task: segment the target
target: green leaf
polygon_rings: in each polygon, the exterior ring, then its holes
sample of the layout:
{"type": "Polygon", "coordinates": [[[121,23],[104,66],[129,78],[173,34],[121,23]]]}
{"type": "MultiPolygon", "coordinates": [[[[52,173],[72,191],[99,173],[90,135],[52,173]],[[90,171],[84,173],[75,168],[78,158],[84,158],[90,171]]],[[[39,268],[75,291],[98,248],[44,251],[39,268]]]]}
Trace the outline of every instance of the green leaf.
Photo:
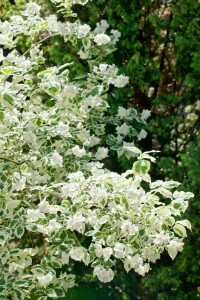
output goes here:
{"type": "Polygon", "coordinates": [[[189,230],[193,229],[191,227],[191,222],[190,224],[189,220],[184,220],[180,221],[175,222],[182,225],[183,225],[183,226],[188,228],[189,230]]]}
{"type": "Polygon", "coordinates": [[[21,201],[19,200],[9,200],[6,204],[6,208],[9,209],[14,209],[19,205],[21,201]]]}
{"type": "Polygon", "coordinates": [[[7,235],[5,235],[5,234],[1,232],[0,235],[0,245],[4,245],[4,243],[5,243],[7,239],[7,235]]]}
{"type": "Polygon", "coordinates": [[[0,110],[0,121],[3,121],[4,117],[4,114],[2,110],[0,110]]]}
{"type": "Polygon", "coordinates": [[[39,128],[42,124],[42,119],[40,118],[38,118],[36,122],[36,123],[39,128]]]}
{"type": "Polygon", "coordinates": [[[63,289],[61,288],[55,288],[54,290],[58,298],[63,297],[65,297],[65,293],[63,289]]]}
{"type": "Polygon", "coordinates": [[[12,67],[7,66],[7,67],[2,68],[1,70],[4,74],[9,75],[13,73],[14,73],[15,69],[12,67]]]}
{"type": "Polygon", "coordinates": [[[51,69],[49,69],[44,71],[43,71],[39,73],[38,74],[38,78],[41,79],[48,78],[53,74],[55,73],[55,70],[51,69]]]}
{"type": "Polygon", "coordinates": [[[22,290],[18,290],[16,288],[13,294],[13,296],[14,300],[24,300],[26,295],[25,294],[22,290]]]}
{"type": "Polygon", "coordinates": [[[173,227],[174,232],[178,235],[182,237],[186,237],[187,235],[185,227],[180,224],[175,224],[173,227]]]}
{"type": "Polygon", "coordinates": [[[81,41],[83,42],[83,45],[86,51],[88,49],[91,47],[91,43],[90,39],[85,38],[81,41]]]}
{"type": "Polygon", "coordinates": [[[89,75],[86,74],[73,78],[73,80],[79,80],[87,78],[88,76],[89,75]]]}
{"type": "Polygon", "coordinates": [[[37,266],[35,267],[30,271],[35,275],[41,275],[45,274],[45,270],[39,266],[37,266]]]}
{"type": "Polygon", "coordinates": [[[114,262],[110,259],[108,259],[104,264],[105,267],[110,267],[114,266],[114,262]]]}
{"type": "Polygon", "coordinates": [[[140,160],[138,161],[133,164],[133,168],[134,172],[140,174],[144,174],[148,173],[148,172],[150,169],[150,162],[146,160],[140,160]]]}
{"type": "Polygon", "coordinates": [[[3,99],[8,103],[13,106],[14,105],[14,101],[12,96],[10,94],[6,93],[3,94],[3,99]]]}
{"type": "Polygon", "coordinates": [[[93,88],[92,91],[91,89],[89,94],[92,96],[95,96],[99,94],[99,90],[98,87],[93,88]]]}
{"type": "Polygon", "coordinates": [[[24,226],[23,228],[20,224],[15,230],[14,232],[16,236],[16,237],[21,238],[23,236],[24,232],[24,226]]]}
{"type": "Polygon", "coordinates": [[[74,64],[73,62],[69,62],[71,63],[66,63],[62,65],[57,69],[60,70],[66,67],[70,66],[74,64]]]}
{"type": "Polygon", "coordinates": [[[128,151],[134,153],[132,154],[137,154],[137,155],[141,154],[141,150],[134,146],[129,147],[131,146],[123,146],[124,149],[128,151]]]}
{"type": "Polygon", "coordinates": [[[51,260],[51,262],[47,264],[50,266],[54,268],[55,269],[63,268],[62,267],[62,263],[58,260],[51,260]]]}
{"type": "Polygon", "coordinates": [[[10,255],[15,256],[20,256],[23,251],[21,249],[17,248],[13,249],[10,250],[10,255]]]}
{"type": "Polygon", "coordinates": [[[169,226],[173,226],[175,222],[175,219],[172,217],[167,217],[169,218],[165,219],[164,223],[169,226]]]}

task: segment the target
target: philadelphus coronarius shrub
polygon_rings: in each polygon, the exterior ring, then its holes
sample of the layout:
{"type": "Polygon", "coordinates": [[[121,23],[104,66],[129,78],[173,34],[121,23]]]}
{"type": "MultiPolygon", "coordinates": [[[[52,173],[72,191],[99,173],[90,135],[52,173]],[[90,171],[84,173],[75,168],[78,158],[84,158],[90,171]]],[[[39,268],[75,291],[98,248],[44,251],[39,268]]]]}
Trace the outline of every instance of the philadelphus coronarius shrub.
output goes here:
{"type": "MultiPolygon", "coordinates": [[[[143,153],[125,138],[134,138],[139,140],[146,137],[146,133],[142,126],[151,113],[146,109],[139,115],[135,109],[119,107],[117,114],[113,116],[109,115],[109,106],[107,100],[109,87],[121,88],[128,83],[128,77],[119,74],[115,65],[105,64],[105,57],[113,50],[120,35],[118,31],[112,30],[108,33],[108,23],[104,20],[100,21],[94,30],[79,21],[60,23],[55,14],[43,18],[38,4],[30,1],[20,15],[13,15],[9,21],[0,22],[0,59],[1,63],[0,72],[0,188],[1,219],[0,228],[1,299],[27,299],[33,294],[36,299],[59,298],[64,296],[67,289],[75,285],[74,264],[85,264],[101,282],[109,282],[114,278],[116,261],[120,260],[127,272],[132,269],[141,275],[145,275],[150,269],[150,263],[154,263],[165,249],[173,259],[183,248],[183,239],[186,235],[186,229],[191,227],[189,221],[181,219],[181,214],[188,206],[187,200],[194,195],[180,191],[171,191],[180,184],[173,181],[160,181],[152,182],[149,173],[150,165],[155,159],[148,153],[143,153]],[[80,58],[89,62],[90,71],[85,75],[74,78],[70,76],[70,62],[60,66],[49,66],[43,55],[42,43],[58,34],[67,42],[76,43],[80,46],[78,54],[80,58]],[[120,175],[104,168],[102,161],[115,149],[119,156],[135,157],[135,162],[132,169],[120,175]],[[24,38],[29,48],[21,54],[19,45],[24,38]],[[110,124],[114,129],[112,135],[105,136],[106,128],[110,124]],[[139,125],[140,130],[133,128],[133,121],[139,125]]],[[[71,8],[73,4],[84,4],[88,1],[52,0],[66,18],[74,16],[71,8]]]]}

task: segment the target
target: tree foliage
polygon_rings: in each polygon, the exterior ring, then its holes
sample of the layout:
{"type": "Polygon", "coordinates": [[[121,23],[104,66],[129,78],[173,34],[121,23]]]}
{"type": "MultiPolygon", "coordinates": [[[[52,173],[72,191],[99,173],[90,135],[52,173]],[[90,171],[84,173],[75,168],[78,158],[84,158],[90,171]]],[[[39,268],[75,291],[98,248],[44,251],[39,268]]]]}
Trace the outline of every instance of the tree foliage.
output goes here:
{"type": "MultiPolygon", "coordinates": [[[[99,55],[92,53],[93,57],[89,57],[89,65],[75,54],[86,46],[78,39],[71,40],[71,44],[64,42],[62,37],[57,36],[45,41],[42,46],[46,60],[45,65],[41,65],[40,72],[52,65],[59,67],[66,63],[75,62],[70,67],[69,77],[70,83],[76,76],[91,73],[91,66],[102,62],[102,58],[110,54],[106,59],[109,64],[114,63],[118,65],[121,73],[129,75],[130,84],[123,89],[117,90],[112,86],[107,89],[106,101],[110,106],[101,125],[106,123],[105,131],[107,135],[107,141],[102,134],[101,147],[109,147],[109,159],[104,160],[107,168],[123,172],[132,165],[128,159],[132,154],[129,144],[124,147],[115,139],[121,130],[124,142],[128,143],[132,142],[133,138],[137,139],[143,128],[147,129],[144,118],[136,112],[135,108],[142,110],[151,110],[152,116],[148,128],[149,134],[142,144],[144,151],[152,148],[162,150],[162,156],[159,161],[158,167],[153,167],[153,178],[172,179],[183,182],[185,190],[195,191],[196,197],[190,201],[189,211],[183,216],[192,222],[192,232],[187,240],[185,249],[173,263],[166,256],[153,267],[151,274],[143,280],[143,286],[138,278],[132,273],[123,280],[119,273],[115,280],[115,287],[121,288],[121,295],[133,300],[136,295],[132,288],[132,281],[137,286],[139,295],[145,298],[144,286],[148,288],[157,299],[197,299],[199,275],[198,276],[199,266],[198,262],[199,252],[198,238],[199,232],[199,188],[199,140],[198,136],[199,120],[199,39],[199,4],[197,0],[175,1],[139,1],[126,1],[112,0],[108,2],[101,0],[88,3],[86,7],[76,5],[74,7],[79,16],[88,23],[88,16],[90,16],[90,26],[94,29],[97,20],[107,20],[113,30],[118,29],[122,35],[117,44],[118,51],[111,53],[115,47],[100,47],[103,54],[99,55]],[[119,109],[122,105],[128,108],[131,117],[125,120],[130,134],[124,135],[127,129],[126,127],[119,128],[123,124],[119,109]],[[116,165],[117,153],[120,157],[116,165]],[[116,133],[116,127],[120,129],[116,133]],[[140,121],[135,118],[134,113],[140,121]]],[[[19,38],[17,51],[24,53],[30,46],[30,39],[19,38]]],[[[48,109],[55,106],[48,89],[44,89],[45,97],[45,104],[48,109]]],[[[55,12],[55,8],[47,1],[37,1],[47,9],[43,13],[44,19],[48,15],[47,11],[55,12]]],[[[10,14],[15,13],[15,7],[9,5],[9,1],[5,1],[4,7],[5,11],[4,18],[8,18],[10,14]]],[[[19,11],[25,5],[24,1],[15,0],[19,11]]],[[[4,101],[12,102],[12,95],[4,93],[4,101]]],[[[2,171],[1,183],[2,187],[7,179],[2,171]]],[[[86,126],[92,130],[90,117],[86,126]]],[[[58,17],[62,22],[66,20],[60,13],[58,17]]],[[[138,164],[134,169],[142,171],[141,165],[138,164]]],[[[11,164],[7,161],[6,166],[12,169],[11,164]]],[[[93,146],[92,151],[94,155],[97,148],[93,146]]],[[[80,77],[79,81],[83,84],[84,79],[80,77]]],[[[41,79],[44,83],[49,77],[41,79]]],[[[121,297],[116,293],[112,297],[121,297]]],[[[4,108],[1,114],[3,119],[4,108]]],[[[30,149],[23,149],[27,151],[26,156],[30,149]]],[[[40,71],[35,70],[35,75],[40,71]]],[[[95,126],[99,126],[98,121],[95,126]]]]}

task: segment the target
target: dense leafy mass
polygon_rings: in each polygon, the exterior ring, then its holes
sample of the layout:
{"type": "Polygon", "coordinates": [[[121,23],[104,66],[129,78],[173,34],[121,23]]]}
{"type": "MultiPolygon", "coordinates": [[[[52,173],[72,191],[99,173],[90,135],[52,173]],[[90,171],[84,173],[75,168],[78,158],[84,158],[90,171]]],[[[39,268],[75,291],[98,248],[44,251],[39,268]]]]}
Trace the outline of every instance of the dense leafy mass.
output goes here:
{"type": "MultiPolygon", "coordinates": [[[[39,4],[31,2],[21,14],[12,16],[10,21],[0,22],[1,64],[0,84],[1,94],[0,128],[1,138],[0,144],[1,176],[1,236],[1,296],[5,299],[24,299],[32,293],[39,299],[64,297],[66,290],[75,285],[74,266],[78,261],[93,269],[93,274],[102,282],[109,282],[114,278],[116,261],[121,261],[127,272],[132,269],[144,276],[150,269],[150,264],[155,262],[166,249],[172,260],[183,247],[183,238],[187,236],[185,227],[191,229],[190,222],[182,217],[188,205],[187,199],[193,196],[191,192],[171,191],[179,186],[179,182],[159,180],[152,182],[149,172],[152,163],[155,159],[147,152],[142,153],[134,144],[133,139],[140,140],[146,137],[146,132],[143,128],[151,112],[145,108],[140,115],[133,107],[126,109],[119,105],[115,114],[109,111],[109,94],[116,88],[122,88],[130,82],[127,76],[120,75],[115,64],[106,64],[106,57],[113,51],[120,36],[119,31],[113,30],[107,33],[108,26],[105,20],[97,24],[93,31],[88,24],[81,24],[79,20],[63,22],[58,21],[56,15],[41,16],[39,4]],[[58,66],[50,66],[43,53],[43,43],[59,35],[67,43],[76,44],[79,60],[87,61],[89,70],[86,74],[76,76],[71,70],[72,62],[64,62],[58,66]],[[102,161],[114,150],[118,156],[135,157],[133,168],[120,175],[103,167],[102,161]],[[18,48],[25,36],[27,48],[22,54],[18,48]],[[107,127],[112,128],[111,132],[107,135],[107,127]],[[66,271],[61,271],[64,265],[66,271]]],[[[75,16],[71,9],[74,4],[86,4],[82,1],[53,1],[67,18],[75,16]]]]}

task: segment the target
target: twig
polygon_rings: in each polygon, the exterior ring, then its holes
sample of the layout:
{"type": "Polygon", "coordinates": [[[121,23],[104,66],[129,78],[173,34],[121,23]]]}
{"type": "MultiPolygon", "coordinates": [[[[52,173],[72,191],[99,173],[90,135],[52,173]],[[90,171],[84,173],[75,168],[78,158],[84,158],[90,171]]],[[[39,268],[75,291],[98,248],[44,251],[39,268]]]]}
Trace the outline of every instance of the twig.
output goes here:
{"type": "Polygon", "coordinates": [[[11,162],[15,164],[19,165],[20,163],[7,158],[0,157],[0,160],[3,160],[11,162]]]}
{"type": "Polygon", "coordinates": [[[53,37],[57,35],[58,34],[50,34],[38,42],[36,43],[30,48],[21,55],[22,56],[24,56],[29,52],[36,46],[40,44],[51,37],[53,37]]]}

